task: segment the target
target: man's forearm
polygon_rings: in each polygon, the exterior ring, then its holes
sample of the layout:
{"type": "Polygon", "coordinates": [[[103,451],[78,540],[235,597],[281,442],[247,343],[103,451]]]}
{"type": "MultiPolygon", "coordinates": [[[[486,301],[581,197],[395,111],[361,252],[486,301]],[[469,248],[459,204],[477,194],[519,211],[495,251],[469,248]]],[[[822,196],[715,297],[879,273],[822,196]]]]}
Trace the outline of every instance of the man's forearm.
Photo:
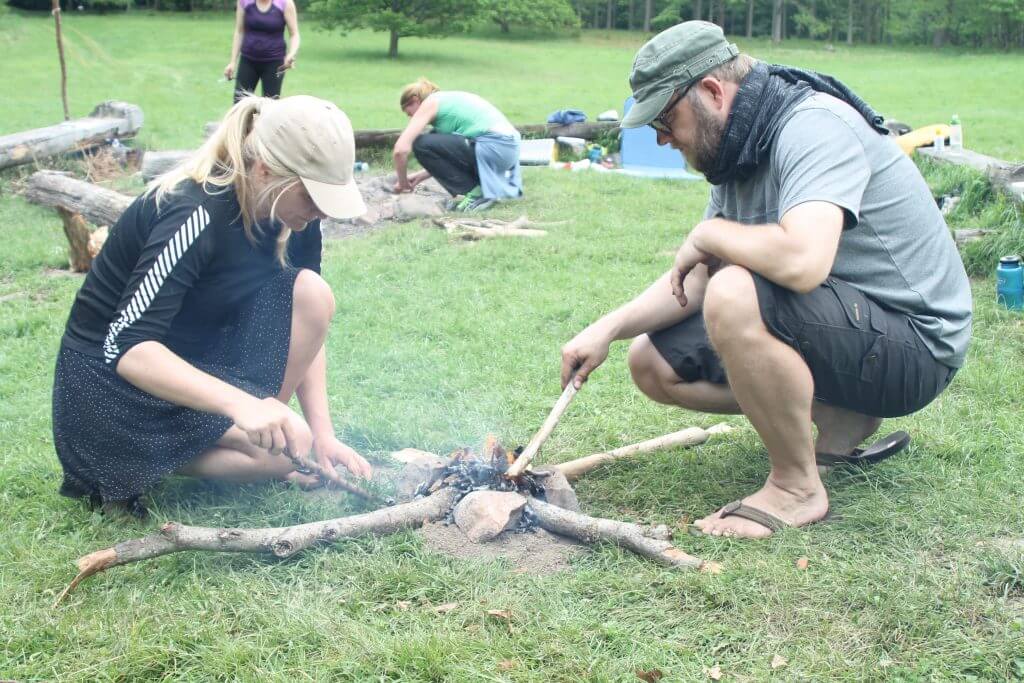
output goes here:
{"type": "MultiPolygon", "coordinates": [[[[801,225],[791,225],[787,228],[779,224],[745,225],[723,219],[714,219],[698,224],[691,237],[696,248],[725,262],[741,266],[779,285],[798,292],[811,291],[824,280],[831,268],[842,227],[842,216],[837,207],[826,208],[822,214],[818,207],[809,206],[794,211],[793,223],[800,219],[801,225]]],[[[790,220],[788,213],[783,222],[790,220]]]]}
{"type": "Polygon", "coordinates": [[[687,290],[690,295],[686,306],[682,308],[673,296],[669,280],[669,273],[664,274],[641,294],[631,301],[600,319],[593,324],[603,330],[608,338],[612,340],[629,339],[645,333],[663,329],[679,322],[697,313],[700,309],[707,280],[707,268],[701,264],[689,274],[685,282],[687,290]]]}

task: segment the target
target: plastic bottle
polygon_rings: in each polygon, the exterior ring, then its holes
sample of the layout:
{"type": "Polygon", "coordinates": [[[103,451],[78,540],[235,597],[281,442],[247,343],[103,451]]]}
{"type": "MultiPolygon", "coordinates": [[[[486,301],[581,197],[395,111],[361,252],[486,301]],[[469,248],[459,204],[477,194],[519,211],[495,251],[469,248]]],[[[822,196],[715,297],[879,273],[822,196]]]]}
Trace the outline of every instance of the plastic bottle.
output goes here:
{"type": "Polygon", "coordinates": [[[944,152],[945,142],[945,137],[942,133],[937,131],[934,135],[933,140],[933,149],[937,152],[941,153],[944,152]]]}
{"type": "Polygon", "coordinates": [[[963,149],[963,141],[962,126],[959,118],[957,114],[953,114],[950,124],[949,141],[949,149],[953,151],[959,151],[963,149]]]}
{"type": "Polygon", "coordinates": [[[1011,310],[1024,310],[1024,267],[1022,267],[1020,255],[1009,255],[1001,258],[996,271],[997,283],[997,302],[1011,310]]]}
{"type": "Polygon", "coordinates": [[[361,161],[356,161],[354,164],[354,172],[358,173],[365,172],[369,170],[369,163],[361,161]]]}

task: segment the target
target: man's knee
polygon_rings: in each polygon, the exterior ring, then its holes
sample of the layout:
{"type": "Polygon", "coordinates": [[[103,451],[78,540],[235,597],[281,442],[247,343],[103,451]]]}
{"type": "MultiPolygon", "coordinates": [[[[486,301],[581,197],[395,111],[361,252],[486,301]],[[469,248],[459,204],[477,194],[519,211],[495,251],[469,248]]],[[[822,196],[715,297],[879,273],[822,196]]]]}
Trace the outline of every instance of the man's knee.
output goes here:
{"type": "Polygon", "coordinates": [[[293,305],[294,313],[303,317],[306,324],[322,324],[326,328],[335,313],[336,304],[333,293],[330,287],[322,277],[312,270],[302,269],[296,279],[293,296],[293,305]]]}
{"type": "Polygon", "coordinates": [[[728,266],[714,275],[708,282],[703,303],[703,312],[709,337],[713,343],[726,337],[741,334],[744,330],[753,329],[762,324],[756,288],[752,274],[745,268],[738,266],[728,266]]]}
{"type": "Polygon", "coordinates": [[[666,401],[665,384],[673,378],[667,377],[666,368],[673,376],[674,380],[679,381],[652,343],[648,335],[644,334],[637,337],[633,340],[629,348],[627,359],[632,378],[637,387],[646,395],[654,400],[661,402],[666,401]]]}

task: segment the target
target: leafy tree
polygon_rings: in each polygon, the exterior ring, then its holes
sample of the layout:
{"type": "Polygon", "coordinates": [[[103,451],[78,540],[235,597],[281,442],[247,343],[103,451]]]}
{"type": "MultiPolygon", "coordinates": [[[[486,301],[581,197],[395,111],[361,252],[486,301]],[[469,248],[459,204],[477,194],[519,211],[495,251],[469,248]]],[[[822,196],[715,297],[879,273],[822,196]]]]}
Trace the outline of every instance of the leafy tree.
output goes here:
{"type": "Polygon", "coordinates": [[[502,33],[509,33],[511,25],[556,29],[561,28],[578,29],[580,24],[579,18],[568,0],[485,0],[483,14],[500,26],[502,33]]]}
{"type": "Polygon", "coordinates": [[[337,29],[343,33],[354,29],[365,28],[390,34],[388,57],[397,57],[399,38],[413,36],[439,36],[466,31],[479,17],[484,5],[484,0],[315,0],[309,6],[310,14],[329,30],[337,29]]]}

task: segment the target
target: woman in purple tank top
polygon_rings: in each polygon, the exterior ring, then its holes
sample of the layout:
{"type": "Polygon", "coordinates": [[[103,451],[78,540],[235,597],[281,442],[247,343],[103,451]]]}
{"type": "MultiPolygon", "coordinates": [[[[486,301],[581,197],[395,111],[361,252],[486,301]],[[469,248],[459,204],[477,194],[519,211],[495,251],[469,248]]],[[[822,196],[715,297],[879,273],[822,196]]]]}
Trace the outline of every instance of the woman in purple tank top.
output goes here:
{"type": "Polygon", "coordinates": [[[296,8],[293,0],[238,0],[231,58],[224,70],[224,76],[229,80],[235,77],[237,64],[237,77],[234,99],[236,103],[248,93],[254,93],[257,83],[262,83],[262,96],[275,98],[279,97],[285,71],[294,67],[296,55],[300,45],[296,8]],[[288,28],[289,38],[287,47],[284,38],[284,28],[288,28]]]}

